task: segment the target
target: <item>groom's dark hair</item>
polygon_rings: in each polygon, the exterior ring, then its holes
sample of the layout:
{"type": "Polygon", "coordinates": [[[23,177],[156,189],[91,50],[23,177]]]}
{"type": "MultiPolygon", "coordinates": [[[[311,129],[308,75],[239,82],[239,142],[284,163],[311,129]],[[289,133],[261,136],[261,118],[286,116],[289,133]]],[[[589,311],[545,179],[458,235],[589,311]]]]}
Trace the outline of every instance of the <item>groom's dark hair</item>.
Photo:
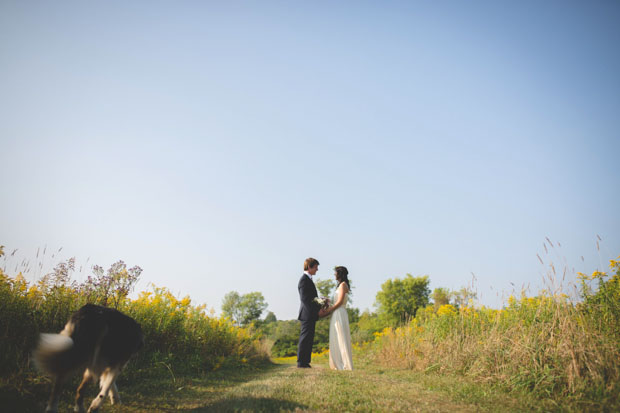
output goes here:
{"type": "Polygon", "coordinates": [[[320,265],[319,261],[314,258],[307,258],[304,263],[304,271],[306,271],[313,267],[317,265],[320,265]]]}

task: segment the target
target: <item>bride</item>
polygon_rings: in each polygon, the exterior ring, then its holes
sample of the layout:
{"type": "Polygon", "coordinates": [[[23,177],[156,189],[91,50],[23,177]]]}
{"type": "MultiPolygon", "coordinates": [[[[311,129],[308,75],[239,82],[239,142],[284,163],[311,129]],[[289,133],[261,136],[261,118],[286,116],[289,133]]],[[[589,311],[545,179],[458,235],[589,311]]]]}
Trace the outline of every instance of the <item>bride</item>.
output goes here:
{"type": "Polygon", "coordinates": [[[344,266],[339,266],[335,268],[335,277],[338,284],[335,296],[333,298],[334,305],[327,309],[327,315],[332,314],[330,322],[329,347],[329,364],[332,369],[341,370],[353,370],[352,357],[352,350],[348,314],[346,308],[347,297],[350,290],[350,284],[348,278],[348,270],[344,266]]]}

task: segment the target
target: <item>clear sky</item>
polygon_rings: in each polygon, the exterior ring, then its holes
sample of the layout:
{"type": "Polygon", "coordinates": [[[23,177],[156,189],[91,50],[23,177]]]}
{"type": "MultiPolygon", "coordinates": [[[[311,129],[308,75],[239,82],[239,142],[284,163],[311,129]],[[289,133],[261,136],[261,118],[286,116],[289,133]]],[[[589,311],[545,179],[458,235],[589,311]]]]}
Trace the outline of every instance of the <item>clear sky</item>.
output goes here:
{"type": "Polygon", "coordinates": [[[589,273],[620,254],[620,5],[618,1],[414,2],[271,2],[164,2],[34,2],[0,1],[0,244],[19,251],[3,263],[11,274],[22,260],[36,261],[36,248],[64,249],[47,263],[74,256],[84,269],[76,278],[84,278],[91,263],[107,266],[119,259],[144,268],[139,290],[151,282],[219,310],[226,291],[261,291],[279,319],[296,318],[298,309],[297,283],[306,256],[320,259],[319,277],[331,277],[334,265],[347,265],[354,288],[354,306],[372,308],[376,292],[387,278],[429,274],[432,287],[458,288],[471,282],[473,272],[482,303],[500,306],[502,293],[529,284],[535,294],[549,263],[589,273]],[[555,244],[545,256],[545,236],[555,244]]]}

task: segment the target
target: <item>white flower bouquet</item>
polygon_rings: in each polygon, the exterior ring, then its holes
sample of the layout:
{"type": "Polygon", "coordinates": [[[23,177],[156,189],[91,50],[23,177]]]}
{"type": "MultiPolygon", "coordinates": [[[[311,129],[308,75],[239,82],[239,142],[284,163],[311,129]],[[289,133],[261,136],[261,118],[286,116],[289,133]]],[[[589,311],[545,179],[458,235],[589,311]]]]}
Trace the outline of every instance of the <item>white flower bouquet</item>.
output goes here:
{"type": "Polygon", "coordinates": [[[319,305],[322,309],[326,309],[329,307],[330,301],[328,298],[324,297],[318,297],[314,298],[313,302],[319,305]]]}

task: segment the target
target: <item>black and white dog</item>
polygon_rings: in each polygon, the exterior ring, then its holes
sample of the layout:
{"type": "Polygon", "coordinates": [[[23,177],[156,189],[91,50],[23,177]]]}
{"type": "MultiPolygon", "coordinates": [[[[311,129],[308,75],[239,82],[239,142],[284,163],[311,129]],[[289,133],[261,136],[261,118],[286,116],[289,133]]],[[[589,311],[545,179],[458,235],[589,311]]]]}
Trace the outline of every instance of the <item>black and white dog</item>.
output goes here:
{"type": "Polygon", "coordinates": [[[34,351],[34,360],[39,368],[50,375],[54,380],[52,392],[46,408],[46,412],[56,412],[62,384],[69,375],[77,369],[85,368],[82,381],[77,390],[74,411],[84,413],[84,388],[89,381],[100,382],[100,391],[90,405],[88,412],[97,412],[108,393],[112,404],[121,403],[115,380],[132,355],[142,347],[144,343],[141,327],[134,319],[116,310],[91,304],[87,304],[74,313],[60,334],[42,334],[38,348],[34,351]]]}

